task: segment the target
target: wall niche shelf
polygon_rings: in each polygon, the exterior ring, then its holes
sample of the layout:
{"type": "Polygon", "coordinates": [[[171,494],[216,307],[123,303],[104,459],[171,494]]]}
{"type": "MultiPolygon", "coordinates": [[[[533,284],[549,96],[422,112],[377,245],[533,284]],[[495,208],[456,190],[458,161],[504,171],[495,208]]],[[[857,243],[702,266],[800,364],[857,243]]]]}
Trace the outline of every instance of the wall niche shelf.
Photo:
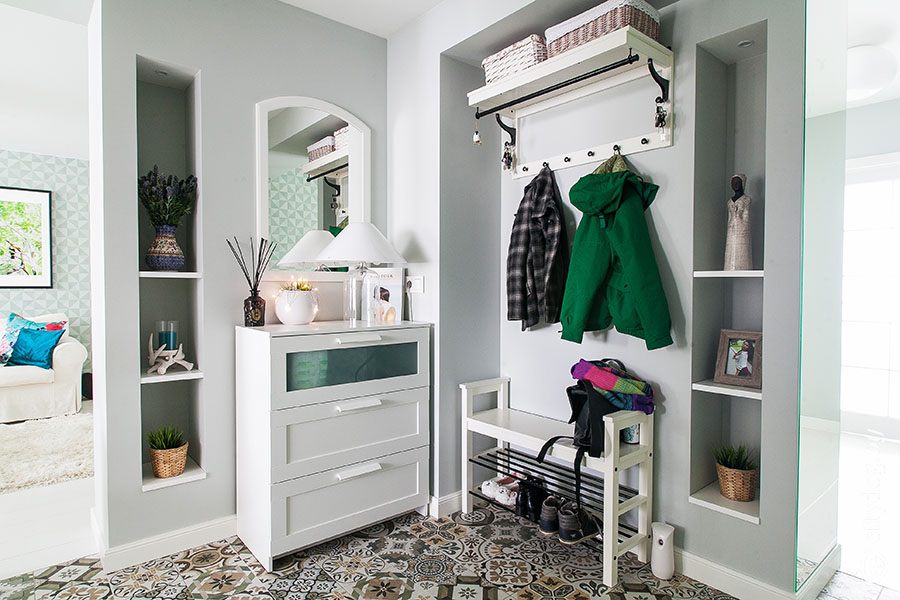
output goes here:
{"type": "Polygon", "coordinates": [[[689,503],[697,505],[755,524],[759,524],[759,499],[757,493],[757,498],[749,502],[740,502],[729,500],[721,495],[718,482],[713,482],[690,496],[689,503]]]}
{"type": "Polygon", "coordinates": [[[139,271],[139,277],[143,279],[202,279],[202,273],[195,271],[139,271]]]}
{"type": "Polygon", "coordinates": [[[476,109],[475,120],[494,113],[501,126],[510,136],[514,147],[519,119],[604,90],[646,77],[651,77],[659,87],[655,108],[652,101],[648,99],[648,123],[656,123],[656,129],[638,136],[608,141],[560,155],[528,162],[513,161],[512,178],[519,178],[537,174],[544,164],[555,170],[594,163],[607,158],[614,148],[625,155],[671,146],[673,142],[673,104],[670,95],[674,61],[673,52],[629,25],[526,69],[468,93],[468,105],[476,109]],[[501,115],[515,119],[514,127],[509,127],[499,121],[501,115]]]}
{"type": "Polygon", "coordinates": [[[764,278],[764,271],[760,269],[761,270],[742,270],[732,271],[718,270],[694,271],[694,278],[764,278]]]}
{"type": "Polygon", "coordinates": [[[735,397],[745,398],[757,400],[762,400],[762,394],[761,390],[717,383],[710,379],[701,381],[692,384],[692,390],[735,397]]]}
{"type": "MultiPolygon", "coordinates": [[[[178,370],[161,375],[157,374],[142,374],[140,381],[142,385],[149,384],[155,384],[176,381],[181,381],[201,379],[204,377],[203,372],[196,369],[190,371],[178,370]]],[[[181,369],[179,366],[175,369],[181,369]]]]}
{"type": "MultiPolygon", "coordinates": [[[[309,162],[302,167],[301,172],[309,178],[319,177],[340,166],[348,163],[349,159],[349,148],[344,148],[330,153],[316,160],[309,162]]],[[[334,176],[339,176],[338,171],[334,171],[334,176]]]]}
{"type": "Polygon", "coordinates": [[[142,463],[142,491],[145,492],[174,486],[195,481],[203,480],[207,477],[207,473],[188,455],[184,472],[179,476],[167,478],[157,478],[153,475],[151,463],[142,463]]]}

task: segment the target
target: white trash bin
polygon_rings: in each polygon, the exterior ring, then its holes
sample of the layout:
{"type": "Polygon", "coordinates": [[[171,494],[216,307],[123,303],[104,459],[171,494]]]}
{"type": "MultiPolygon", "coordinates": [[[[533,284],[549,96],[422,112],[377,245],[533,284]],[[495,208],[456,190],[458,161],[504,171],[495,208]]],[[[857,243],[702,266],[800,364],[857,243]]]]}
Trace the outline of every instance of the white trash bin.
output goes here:
{"type": "Polygon", "coordinates": [[[651,524],[652,534],[651,569],[653,575],[659,579],[666,580],[671,579],[674,574],[674,527],[664,522],[655,522],[651,524]]]}

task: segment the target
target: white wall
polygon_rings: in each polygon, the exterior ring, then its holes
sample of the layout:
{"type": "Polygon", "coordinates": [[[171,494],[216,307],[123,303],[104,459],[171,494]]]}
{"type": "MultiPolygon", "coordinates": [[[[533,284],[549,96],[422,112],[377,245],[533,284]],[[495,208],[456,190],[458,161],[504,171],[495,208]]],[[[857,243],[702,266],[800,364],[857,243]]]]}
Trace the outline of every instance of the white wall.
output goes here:
{"type": "Polygon", "coordinates": [[[371,126],[373,134],[373,221],[385,226],[386,41],[272,0],[161,0],[153,3],[98,1],[90,23],[92,232],[94,319],[103,322],[95,327],[95,358],[98,479],[98,513],[107,543],[111,547],[235,514],[234,326],[242,323],[241,302],[247,293],[238,268],[223,241],[230,235],[246,238],[255,232],[255,104],[263,99],[288,95],[317,97],[343,107],[371,126]],[[141,416],[138,376],[143,354],[138,331],[138,267],[143,251],[135,241],[138,226],[136,122],[136,54],[198,70],[196,161],[202,209],[202,297],[204,362],[199,407],[204,466],[208,479],[149,493],[140,492],[141,416]]]}
{"type": "MultiPolygon", "coordinates": [[[[569,382],[568,367],[579,358],[618,356],[659,388],[654,517],[678,526],[678,543],[691,552],[787,590],[793,590],[797,463],[787,458],[797,453],[797,340],[799,336],[799,251],[803,108],[803,38],[803,3],[683,0],[663,10],[663,42],[673,46],[676,59],[675,104],[676,134],[674,147],[634,156],[633,165],[662,189],[647,217],[673,319],[674,347],[647,353],[642,341],[613,333],[588,335],[581,346],[559,341],[558,325],[522,333],[518,324],[505,321],[505,260],[512,217],[527,181],[502,176],[499,193],[484,182],[486,203],[500,202],[499,252],[491,259],[500,267],[495,289],[502,299],[496,313],[500,322],[500,374],[512,376],[512,402],[516,407],[556,417],[567,417],[564,389],[569,382]],[[767,197],[779,197],[771,227],[765,233],[766,251],[781,257],[766,274],[764,318],[772,330],[766,351],[780,368],[769,371],[767,387],[780,401],[763,408],[763,486],[767,494],[758,527],[688,503],[690,407],[690,312],[692,257],[694,61],[696,43],[767,18],[770,61],[765,103],[769,110],[766,132],[767,197]]],[[[467,230],[444,227],[444,204],[454,200],[444,192],[444,160],[449,152],[470,153],[470,143],[451,148],[440,139],[447,133],[437,126],[448,107],[440,101],[453,97],[437,80],[441,52],[454,54],[471,39],[496,39],[496,49],[523,36],[523,24],[549,10],[550,3],[503,2],[477,6],[472,1],[446,1],[388,40],[390,236],[411,261],[410,272],[426,275],[426,295],[414,298],[415,318],[436,320],[437,382],[448,368],[469,353],[478,352],[491,330],[475,336],[466,344],[444,344],[442,332],[458,326],[465,315],[445,313],[445,253],[470,236],[467,230]],[[433,158],[440,149],[441,163],[433,158]]],[[[655,90],[629,86],[544,119],[523,135],[537,140],[529,150],[527,138],[520,149],[548,155],[584,146],[578,135],[599,135],[599,127],[614,138],[639,117],[651,122],[655,90]]],[[[441,496],[458,489],[457,461],[459,432],[458,393],[449,383],[436,390],[438,490],[441,496]]],[[[559,186],[564,195],[587,167],[558,172],[559,186]]],[[[464,106],[467,89],[459,88],[457,103],[464,106]]],[[[577,215],[569,213],[570,237],[573,233],[577,215]]],[[[553,2],[553,9],[576,4],[553,2]]]]}
{"type": "Polygon", "coordinates": [[[46,16],[23,9],[0,4],[0,137],[0,148],[72,158],[86,159],[88,155],[87,28],[83,25],[46,16]]]}

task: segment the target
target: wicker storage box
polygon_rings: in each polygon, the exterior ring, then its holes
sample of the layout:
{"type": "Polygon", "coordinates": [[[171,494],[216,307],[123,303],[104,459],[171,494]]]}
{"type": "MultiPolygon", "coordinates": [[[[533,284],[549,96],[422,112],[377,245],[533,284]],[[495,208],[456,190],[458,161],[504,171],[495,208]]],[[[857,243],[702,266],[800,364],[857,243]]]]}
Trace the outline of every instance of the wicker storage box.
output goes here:
{"type": "Polygon", "coordinates": [[[482,66],[485,71],[485,83],[492,83],[512,74],[526,69],[547,59],[547,49],[544,39],[536,34],[532,34],[527,38],[521,40],[486,58],[482,62],[482,66]]]}
{"type": "Polygon", "coordinates": [[[758,469],[748,470],[742,470],[727,468],[717,463],[716,466],[720,491],[725,498],[736,501],[747,502],[754,500],[756,493],[759,471],[758,469]]]}
{"type": "Polygon", "coordinates": [[[158,478],[163,478],[174,477],[182,474],[185,468],[188,448],[188,444],[186,441],[183,445],[177,448],[162,450],[150,448],[150,454],[152,469],[154,476],[158,478]]]}
{"type": "Polygon", "coordinates": [[[349,126],[344,127],[334,132],[334,148],[336,151],[345,148],[349,145],[349,126]]]}
{"type": "Polygon", "coordinates": [[[626,26],[631,26],[654,40],[658,40],[659,32],[659,12],[644,0],[607,0],[607,1],[566,21],[548,28],[545,33],[548,56],[554,56],[626,26]]]}
{"type": "Polygon", "coordinates": [[[319,159],[335,150],[335,140],[334,136],[327,136],[321,140],[307,147],[309,161],[313,161],[319,159]]]}

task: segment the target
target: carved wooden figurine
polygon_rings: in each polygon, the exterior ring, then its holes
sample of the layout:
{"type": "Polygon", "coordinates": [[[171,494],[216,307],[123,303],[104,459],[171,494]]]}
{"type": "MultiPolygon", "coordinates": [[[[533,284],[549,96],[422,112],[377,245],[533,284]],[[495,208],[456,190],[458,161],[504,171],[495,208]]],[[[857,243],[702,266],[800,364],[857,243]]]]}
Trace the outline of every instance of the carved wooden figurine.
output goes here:
{"type": "Polygon", "coordinates": [[[183,347],[180,343],[177,350],[166,350],[165,344],[154,350],[153,343],[153,334],[151,334],[148,343],[148,363],[150,367],[147,372],[148,375],[155,372],[161,375],[165,375],[168,369],[174,365],[179,365],[183,367],[188,371],[192,370],[194,366],[193,363],[186,361],[183,351],[183,347]]]}

